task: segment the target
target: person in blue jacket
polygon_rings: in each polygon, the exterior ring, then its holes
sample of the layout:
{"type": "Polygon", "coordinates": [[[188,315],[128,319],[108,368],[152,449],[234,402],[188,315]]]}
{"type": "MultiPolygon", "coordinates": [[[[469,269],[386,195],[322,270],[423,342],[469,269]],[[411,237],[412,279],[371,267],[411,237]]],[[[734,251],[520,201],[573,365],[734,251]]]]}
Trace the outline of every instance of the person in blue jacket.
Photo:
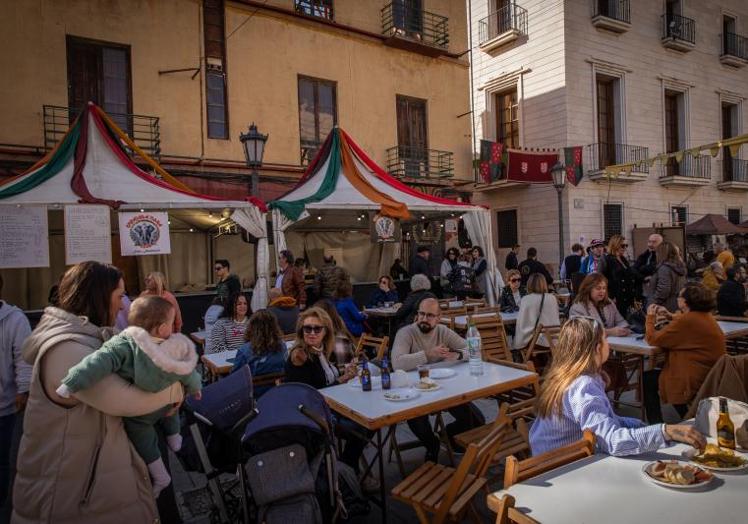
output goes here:
{"type": "Polygon", "coordinates": [[[381,307],[388,303],[392,303],[392,305],[400,301],[397,290],[391,277],[386,275],[380,277],[378,284],[378,287],[374,292],[370,298],[367,307],[381,307]]]}
{"type": "MultiPolygon", "coordinates": [[[[285,345],[282,332],[274,315],[265,308],[256,312],[250,317],[246,334],[246,342],[238,349],[231,372],[231,374],[245,365],[249,365],[252,377],[256,377],[268,374],[284,372],[288,352],[285,345]]],[[[258,398],[271,387],[269,386],[254,389],[254,397],[258,398]]]]}
{"type": "Polygon", "coordinates": [[[349,278],[341,279],[335,294],[335,306],[337,311],[351,334],[355,337],[359,337],[364,331],[364,322],[367,318],[366,314],[360,312],[352,297],[352,285],[349,278]]]}

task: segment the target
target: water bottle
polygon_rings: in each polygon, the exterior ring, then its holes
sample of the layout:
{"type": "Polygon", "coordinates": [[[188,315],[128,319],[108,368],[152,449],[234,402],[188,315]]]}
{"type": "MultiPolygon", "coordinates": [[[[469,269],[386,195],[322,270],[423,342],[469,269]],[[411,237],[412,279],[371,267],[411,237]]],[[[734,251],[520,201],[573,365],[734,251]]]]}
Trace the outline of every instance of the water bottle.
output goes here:
{"type": "Polygon", "coordinates": [[[391,389],[391,378],[390,374],[388,358],[385,356],[382,361],[381,370],[381,382],[383,390],[387,390],[391,389]]]}
{"type": "Polygon", "coordinates": [[[469,359],[469,370],[471,375],[478,376],[483,375],[483,364],[481,352],[481,339],[480,334],[474,323],[471,319],[467,333],[467,340],[469,359]]]}
{"type": "Polygon", "coordinates": [[[372,384],[371,375],[370,371],[368,367],[368,361],[364,359],[362,366],[362,370],[360,378],[361,385],[363,391],[372,391],[372,384]]]}

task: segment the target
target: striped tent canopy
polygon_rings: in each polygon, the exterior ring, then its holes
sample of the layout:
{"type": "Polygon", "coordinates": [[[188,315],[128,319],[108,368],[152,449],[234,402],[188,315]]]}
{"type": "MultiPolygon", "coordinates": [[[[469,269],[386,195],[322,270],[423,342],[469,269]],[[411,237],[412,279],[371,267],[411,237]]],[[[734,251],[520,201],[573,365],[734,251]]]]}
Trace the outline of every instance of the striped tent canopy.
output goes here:
{"type": "Polygon", "coordinates": [[[0,205],[45,205],[54,206],[83,203],[104,204],[121,209],[162,208],[244,208],[256,206],[264,213],[267,209],[262,201],[249,197],[243,201],[234,201],[197,193],[170,175],[143,151],[100,108],[90,101],[54,149],[24,173],[0,185],[0,205]],[[135,151],[152,168],[152,173],[146,172],[133,162],[125,148],[135,151]]]}
{"type": "Polygon", "coordinates": [[[425,194],[410,187],[391,176],[369,158],[363,150],[341,129],[335,126],[295,188],[282,197],[269,203],[268,207],[276,209],[291,221],[299,220],[304,210],[378,210],[381,215],[403,220],[410,219],[410,211],[425,212],[465,212],[482,208],[453,200],[425,194]]]}

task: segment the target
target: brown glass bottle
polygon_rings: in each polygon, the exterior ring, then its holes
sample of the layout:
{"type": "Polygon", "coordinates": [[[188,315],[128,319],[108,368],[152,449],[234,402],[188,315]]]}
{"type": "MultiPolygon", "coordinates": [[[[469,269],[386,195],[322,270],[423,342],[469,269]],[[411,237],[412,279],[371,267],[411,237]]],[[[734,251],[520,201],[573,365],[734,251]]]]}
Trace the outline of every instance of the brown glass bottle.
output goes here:
{"type": "Polygon", "coordinates": [[[729,412],[726,398],[720,397],[719,403],[720,405],[720,412],[716,424],[718,446],[735,450],[736,445],[735,442],[735,432],[734,425],[729,416],[729,412]]]}

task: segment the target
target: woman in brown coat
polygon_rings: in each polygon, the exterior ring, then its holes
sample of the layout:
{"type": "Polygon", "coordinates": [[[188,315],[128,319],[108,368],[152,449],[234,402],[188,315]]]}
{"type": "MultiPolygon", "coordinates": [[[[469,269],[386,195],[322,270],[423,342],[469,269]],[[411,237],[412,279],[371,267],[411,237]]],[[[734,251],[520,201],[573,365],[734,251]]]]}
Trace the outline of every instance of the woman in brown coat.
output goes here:
{"type": "Polygon", "coordinates": [[[671,314],[664,307],[653,304],[648,307],[646,322],[646,340],[648,344],[658,347],[665,353],[666,360],[661,372],[655,369],[644,373],[644,393],[647,418],[650,423],[662,422],[660,399],[666,404],[672,404],[682,418],[686,413],[689,404],[700,388],[711,368],[726,352],[725,337],[720,327],[712,314],[715,304],[714,292],[699,283],[693,283],[683,288],[677,296],[677,303],[680,314],[671,314]],[[660,319],[671,321],[658,330],[655,325],[660,319]]]}
{"type": "Polygon", "coordinates": [[[142,415],[182,400],[181,386],[177,384],[156,394],[146,393],[134,387],[116,375],[110,375],[89,389],[78,392],[76,398],[66,399],[57,396],[55,391],[70,368],[91,352],[96,351],[109,336],[124,293],[122,273],[116,267],[86,261],[66,271],[59,288],[59,307],[47,307],[41,321],[23,346],[23,358],[33,366],[32,378],[17,466],[13,497],[13,523],[59,523],[64,524],[153,523],[158,517],[146,466],[128,440],[120,417],[142,415]]]}

